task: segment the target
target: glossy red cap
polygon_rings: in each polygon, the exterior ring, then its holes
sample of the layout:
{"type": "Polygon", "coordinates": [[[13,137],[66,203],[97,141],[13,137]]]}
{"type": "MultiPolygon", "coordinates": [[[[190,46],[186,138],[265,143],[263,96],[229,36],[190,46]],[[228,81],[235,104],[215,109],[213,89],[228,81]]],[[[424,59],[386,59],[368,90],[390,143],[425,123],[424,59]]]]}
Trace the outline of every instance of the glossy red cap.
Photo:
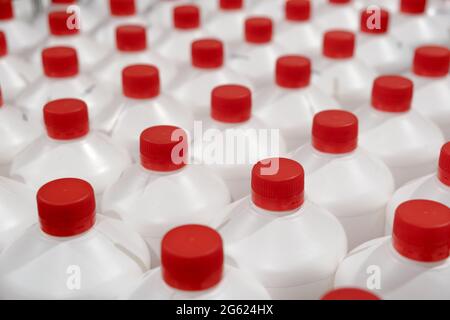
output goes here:
{"type": "Polygon", "coordinates": [[[110,9],[111,15],[116,16],[128,16],[135,15],[136,13],[136,9],[135,0],[110,0],[110,9]]]}
{"type": "Polygon", "coordinates": [[[48,15],[48,21],[50,32],[52,35],[59,36],[63,36],[77,34],[80,32],[77,28],[70,29],[67,23],[70,18],[71,18],[72,14],[67,13],[64,11],[53,11],[55,12],[50,12],[48,15]]]}
{"type": "Polygon", "coordinates": [[[13,19],[14,17],[14,10],[12,0],[0,0],[0,20],[6,20],[13,19]]]}
{"type": "Polygon", "coordinates": [[[261,161],[254,165],[252,172],[251,186],[252,190],[252,200],[255,205],[263,209],[271,211],[290,211],[298,208],[304,203],[304,171],[302,166],[297,162],[293,160],[285,158],[273,158],[261,161]]]}
{"type": "Polygon", "coordinates": [[[220,0],[220,8],[223,10],[233,10],[242,9],[243,7],[243,0],[220,0]]]}
{"type": "Polygon", "coordinates": [[[88,109],[86,103],[82,100],[66,98],[68,99],[60,99],[49,102],[45,105],[43,110],[44,114],[44,121],[48,136],[54,139],[61,140],[69,140],[78,138],[86,135],[89,131],[89,124],[88,109]]]}
{"type": "Polygon", "coordinates": [[[329,0],[327,1],[331,4],[347,4],[351,3],[352,0],[329,0]]]}
{"type": "Polygon", "coordinates": [[[379,13],[379,18],[380,25],[378,26],[376,25],[378,14],[368,9],[366,9],[361,12],[360,24],[360,28],[361,32],[365,33],[376,34],[383,34],[388,31],[389,23],[389,13],[386,9],[381,9],[379,13]]]}
{"type": "Polygon", "coordinates": [[[2,31],[0,31],[0,57],[5,56],[8,54],[8,49],[6,36],[4,32],[2,31]]]}
{"type": "Polygon", "coordinates": [[[219,283],[222,278],[224,261],[223,244],[222,239],[218,232],[209,227],[200,225],[185,225],[173,229],[166,234],[162,240],[161,247],[161,268],[164,281],[170,286],[179,290],[194,291],[206,290],[213,287],[219,283]]]}
{"type": "Polygon", "coordinates": [[[330,291],[321,298],[321,300],[381,300],[380,298],[368,291],[356,288],[338,288],[340,289],[335,289],[330,291]]]}
{"type": "Polygon", "coordinates": [[[327,31],[324,35],[323,48],[323,55],[329,58],[336,59],[344,59],[353,57],[355,44],[355,34],[349,31],[339,30],[327,31]]]}
{"type": "Polygon", "coordinates": [[[278,58],[276,64],[276,82],[278,86],[285,88],[299,88],[306,87],[310,84],[311,72],[311,62],[309,58],[297,55],[286,55],[278,58]]]}
{"type": "Polygon", "coordinates": [[[449,186],[450,186],[450,142],[448,142],[442,147],[439,160],[439,164],[438,175],[441,182],[449,186]]]}
{"type": "Polygon", "coordinates": [[[450,52],[447,48],[439,46],[423,46],[416,49],[415,52],[413,66],[413,72],[417,75],[425,77],[442,77],[447,76],[449,72],[450,62],[450,52]]]}
{"type": "Polygon", "coordinates": [[[147,43],[146,30],[143,26],[135,25],[123,25],[116,28],[116,46],[119,51],[126,52],[136,52],[143,51],[147,49],[147,43]]]}
{"type": "Polygon", "coordinates": [[[326,153],[336,154],[349,153],[357,148],[358,140],[358,118],[351,112],[340,110],[326,110],[316,114],[313,119],[312,132],[312,145],[317,150],[326,153]]]}
{"type": "Polygon", "coordinates": [[[259,44],[264,43],[268,43],[272,40],[273,28],[273,24],[271,19],[267,17],[252,17],[246,19],[245,24],[245,38],[246,42],[259,44]]]}
{"type": "Polygon", "coordinates": [[[386,76],[381,76],[375,79],[373,84],[371,104],[375,109],[387,112],[404,112],[410,109],[413,96],[413,82],[405,77],[393,75],[388,75],[386,76]]]}
{"type": "Polygon", "coordinates": [[[44,73],[47,77],[54,78],[63,78],[76,76],[79,72],[79,68],[78,59],[77,53],[75,49],[70,47],[50,47],[52,48],[47,48],[42,51],[42,60],[44,73]]]}
{"type": "Polygon", "coordinates": [[[310,0],[291,0],[285,2],[285,16],[287,20],[292,21],[306,21],[310,19],[311,13],[311,5],[310,0]]]}
{"type": "Polygon", "coordinates": [[[192,43],[192,49],[191,47],[192,55],[192,65],[195,67],[205,69],[212,69],[221,67],[223,64],[224,54],[224,50],[222,41],[215,39],[200,39],[202,40],[197,40],[192,43]]]}
{"type": "Polygon", "coordinates": [[[64,178],[49,182],[42,186],[37,193],[37,204],[40,223],[42,231],[52,236],[61,237],[68,237],[80,234],[92,228],[95,223],[95,211],[96,205],[94,191],[91,185],[87,182],[83,180],[74,178],[64,178]]]}
{"type": "Polygon", "coordinates": [[[182,129],[174,126],[164,125],[150,127],[143,131],[140,137],[140,153],[142,166],[149,170],[165,172],[178,170],[186,165],[188,154],[188,140],[186,132],[182,129]]]}
{"type": "Polygon", "coordinates": [[[173,13],[173,23],[175,28],[180,29],[194,29],[200,27],[200,8],[196,5],[181,5],[174,8],[173,13]]]}
{"type": "Polygon", "coordinates": [[[123,92],[124,96],[134,99],[150,99],[155,97],[160,94],[160,81],[159,72],[158,68],[152,65],[130,65],[132,66],[125,67],[122,72],[122,82],[123,92]]]}
{"type": "Polygon", "coordinates": [[[77,0],[52,0],[52,4],[72,4],[77,3],[77,0]]]}
{"type": "Polygon", "coordinates": [[[449,258],[450,248],[450,208],[443,204],[429,200],[411,200],[401,204],[396,210],[394,221],[393,234],[393,245],[397,252],[403,256],[413,260],[424,262],[434,262],[443,260],[449,258]]]}
{"type": "Polygon", "coordinates": [[[400,11],[404,13],[411,14],[422,14],[425,12],[427,4],[427,0],[401,0],[400,5],[400,11]]]}
{"type": "Polygon", "coordinates": [[[251,116],[252,100],[252,94],[250,89],[244,86],[238,85],[223,85],[213,88],[211,96],[211,114],[212,118],[218,121],[228,123],[240,123],[249,120],[251,116]]]}

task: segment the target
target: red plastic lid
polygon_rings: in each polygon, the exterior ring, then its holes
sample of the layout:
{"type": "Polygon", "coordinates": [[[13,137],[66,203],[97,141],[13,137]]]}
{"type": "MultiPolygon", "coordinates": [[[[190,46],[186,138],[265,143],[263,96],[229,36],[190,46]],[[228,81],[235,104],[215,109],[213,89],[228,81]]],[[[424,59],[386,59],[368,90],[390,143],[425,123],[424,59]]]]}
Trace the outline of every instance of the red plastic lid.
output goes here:
{"type": "Polygon", "coordinates": [[[259,162],[253,167],[251,184],[252,190],[252,200],[255,205],[263,209],[271,211],[287,211],[299,208],[304,203],[304,171],[302,166],[297,162],[293,160],[285,158],[271,158],[259,162]]]}
{"type": "Polygon", "coordinates": [[[223,85],[213,88],[211,96],[211,114],[212,118],[220,122],[233,123],[240,123],[249,120],[251,116],[252,100],[252,94],[250,89],[244,86],[238,85],[223,85]]]}
{"type": "Polygon", "coordinates": [[[12,0],[0,0],[0,20],[6,20],[13,19],[14,17],[14,10],[12,0]]]}
{"type": "Polygon", "coordinates": [[[72,4],[77,3],[77,0],[52,0],[52,4],[72,4]]]}
{"type": "Polygon", "coordinates": [[[88,230],[94,226],[95,222],[95,211],[96,205],[93,187],[87,182],[83,180],[74,178],[64,178],[49,182],[42,186],[37,193],[37,204],[40,223],[42,231],[52,236],[61,237],[68,237],[80,234],[88,230]]]}
{"type": "Polygon", "coordinates": [[[321,300],[381,300],[381,299],[372,293],[368,291],[356,288],[338,288],[340,289],[335,289],[330,291],[321,298],[321,300]]]}
{"type": "Polygon", "coordinates": [[[125,97],[136,99],[148,99],[153,98],[159,95],[160,91],[160,81],[159,72],[158,68],[152,65],[130,65],[132,66],[125,67],[122,72],[122,81],[123,93],[125,97]]]}
{"type": "Polygon", "coordinates": [[[442,147],[439,160],[439,164],[438,175],[441,182],[449,186],[450,186],[450,142],[448,142],[442,147]]]}
{"type": "Polygon", "coordinates": [[[410,259],[425,262],[434,262],[443,260],[449,258],[450,248],[450,208],[443,204],[429,200],[411,200],[401,204],[396,210],[394,221],[393,234],[393,245],[399,254],[410,259]]]}
{"type": "Polygon", "coordinates": [[[2,31],[0,31],[0,57],[5,56],[7,55],[8,51],[7,41],[5,33],[2,31]]]}
{"type": "Polygon", "coordinates": [[[440,46],[423,46],[416,49],[414,58],[413,67],[413,72],[417,75],[425,77],[442,77],[446,76],[449,72],[450,64],[450,52],[447,48],[440,46]]]}
{"type": "Polygon", "coordinates": [[[126,52],[136,52],[143,51],[147,49],[147,42],[146,31],[145,27],[138,25],[123,25],[116,28],[116,46],[119,51],[126,52]]]}
{"type": "Polygon", "coordinates": [[[340,110],[326,110],[316,114],[313,119],[312,134],[312,145],[317,150],[326,153],[337,154],[348,153],[356,149],[358,141],[358,118],[351,112],[340,110]]]}
{"type": "Polygon", "coordinates": [[[56,78],[63,78],[76,76],[79,72],[79,69],[77,53],[75,49],[70,47],[50,47],[52,48],[47,48],[42,51],[42,60],[44,73],[47,77],[56,78]]]}
{"type": "Polygon", "coordinates": [[[272,40],[273,28],[273,24],[271,19],[267,17],[252,17],[246,19],[245,24],[245,38],[246,42],[259,44],[262,43],[268,43],[272,40]]]}
{"type": "Polygon", "coordinates": [[[164,125],[150,127],[143,131],[140,137],[140,153],[142,166],[149,170],[166,172],[178,170],[186,165],[188,154],[188,140],[186,132],[182,129],[174,126],[164,125]]]}
{"type": "Polygon", "coordinates": [[[384,9],[380,9],[379,12],[375,12],[367,8],[361,12],[360,24],[360,28],[361,32],[373,34],[383,34],[388,31],[389,21],[389,12],[384,9]],[[377,25],[378,19],[378,13],[379,15],[379,25],[377,25]]]}
{"type": "Polygon", "coordinates": [[[68,20],[72,18],[72,14],[67,13],[64,11],[53,11],[55,12],[50,12],[48,15],[48,19],[49,27],[51,34],[57,36],[62,36],[71,35],[79,33],[79,30],[76,28],[72,28],[72,29],[68,27],[68,20]]]}
{"type": "Polygon", "coordinates": [[[4,104],[2,90],[0,86],[0,106],[1,108],[4,104]]]}
{"type": "Polygon", "coordinates": [[[68,99],[60,99],[49,102],[45,105],[43,110],[44,114],[44,121],[48,136],[54,139],[61,140],[69,140],[78,138],[86,135],[89,131],[89,124],[88,109],[86,104],[83,100],[67,98],[68,99]]]}
{"type": "Polygon", "coordinates": [[[133,0],[110,0],[110,9],[111,15],[116,16],[131,16],[136,14],[136,8],[135,1],[133,0]]]}
{"type": "Polygon", "coordinates": [[[353,57],[355,44],[355,34],[349,31],[339,30],[327,31],[324,35],[323,48],[323,55],[329,58],[336,59],[344,59],[353,57]]]}
{"type": "Polygon", "coordinates": [[[285,2],[285,16],[287,20],[294,21],[306,21],[310,19],[311,13],[311,5],[310,0],[291,0],[285,2]]]}
{"type": "Polygon", "coordinates": [[[413,82],[405,77],[393,75],[389,75],[385,76],[381,76],[375,79],[373,85],[371,102],[373,107],[378,110],[388,112],[404,112],[410,109],[413,96],[413,82]]]}
{"type": "Polygon", "coordinates": [[[180,29],[194,29],[200,27],[200,8],[196,5],[181,5],[174,8],[173,13],[173,23],[175,28],[180,29]]]}
{"type": "Polygon", "coordinates": [[[426,11],[427,1],[425,0],[401,0],[400,7],[400,11],[404,13],[411,14],[422,14],[426,11]]]}
{"type": "Polygon", "coordinates": [[[194,67],[206,69],[218,68],[223,65],[224,54],[224,50],[222,41],[215,39],[200,39],[202,40],[197,40],[192,43],[192,64],[194,67]]]}
{"type": "Polygon", "coordinates": [[[286,55],[278,58],[276,64],[276,82],[278,86],[286,88],[299,88],[306,87],[310,84],[311,72],[311,62],[309,58],[303,56],[295,55],[286,55]]]}
{"type": "Polygon", "coordinates": [[[220,8],[223,10],[233,10],[242,9],[243,7],[243,0],[220,0],[220,8]]]}
{"type": "Polygon", "coordinates": [[[351,3],[352,0],[329,0],[327,1],[331,4],[347,4],[351,3]]]}
{"type": "Polygon", "coordinates": [[[209,227],[200,225],[184,225],[171,230],[163,237],[161,245],[161,268],[164,281],[170,286],[179,290],[194,291],[206,290],[213,287],[221,281],[223,270],[224,261],[223,244],[222,239],[218,232],[209,227]]]}

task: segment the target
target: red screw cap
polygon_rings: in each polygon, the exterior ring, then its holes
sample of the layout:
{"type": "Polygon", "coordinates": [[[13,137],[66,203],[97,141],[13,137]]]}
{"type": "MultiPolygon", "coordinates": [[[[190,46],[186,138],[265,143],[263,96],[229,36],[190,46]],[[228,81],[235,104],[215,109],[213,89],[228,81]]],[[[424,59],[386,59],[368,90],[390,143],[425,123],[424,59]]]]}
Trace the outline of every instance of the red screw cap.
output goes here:
{"type": "Polygon", "coordinates": [[[52,4],[72,4],[77,3],[77,0],[52,0],[52,4]]]}
{"type": "Polygon", "coordinates": [[[306,21],[310,19],[311,13],[311,7],[310,0],[291,0],[285,2],[285,16],[287,20],[292,21],[306,21]]]}
{"type": "Polygon", "coordinates": [[[116,46],[119,51],[126,52],[136,52],[143,51],[147,49],[147,43],[146,30],[143,26],[135,25],[123,25],[116,28],[116,46]]]}
{"type": "Polygon", "coordinates": [[[447,48],[439,46],[423,46],[416,49],[414,58],[413,67],[413,72],[417,75],[425,77],[442,77],[446,76],[449,72],[450,64],[450,52],[447,48]]]}
{"type": "Polygon", "coordinates": [[[249,88],[239,85],[222,85],[213,89],[211,97],[211,114],[212,118],[218,121],[228,123],[240,123],[249,120],[251,116],[252,98],[252,94],[249,88]]]}
{"type": "Polygon", "coordinates": [[[381,300],[380,298],[368,291],[356,288],[339,288],[341,289],[336,289],[329,292],[322,297],[321,300],[381,300]]]}
{"type": "Polygon", "coordinates": [[[74,178],[65,178],[49,182],[41,187],[37,193],[37,204],[40,223],[42,231],[50,235],[58,237],[68,237],[80,234],[88,230],[94,226],[95,222],[95,210],[96,206],[95,201],[94,191],[91,185],[87,182],[83,180],[74,178]]]}
{"type": "Polygon", "coordinates": [[[283,56],[277,59],[276,66],[276,82],[278,86],[286,88],[299,88],[306,87],[310,84],[311,72],[311,62],[309,58],[297,55],[286,55],[288,56],[283,56]]]}
{"type": "Polygon", "coordinates": [[[4,104],[2,92],[1,86],[0,88],[0,106],[1,108],[4,104]]]}
{"type": "Polygon", "coordinates": [[[77,53],[75,49],[70,47],[50,47],[52,48],[47,48],[42,51],[42,58],[44,73],[47,77],[56,78],[63,78],[75,76],[79,73],[79,69],[77,53]]]}
{"type": "Polygon", "coordinates": [[[317,150],[326,153],[337,154],[348,153],[356,149],[358,140],[358,119],[353,113],[341,110],[326,110],[316,114],[313,119],[312,134],[312,145],[317,150]]]}
{"type": "Polygon", "coordinates": [[[0,31],[0,57],[6,56],[8,52],[7,41],[5,33],[2,31],[0,31]]]}
{"type": "Polygon", "coordinates": [[[222,278],[224,261],[223,244],[221,237],[218,232],[209,227],[200,225],[185,225],[173,229],[164,236],[161,246],[161,264],[163,279],[170,286],[179,290],[194,291],[206,290],[218,284],[222,278]]]}
{"type": "Polygon", "coordinates": [[[424,13],[426,9],[427,1],[425,0],[401,0],[400,7],[400,11],[404,13],[411,14],[422,14],[424,13]]]}
{"type": "Polygon", "coordinates": [[[48,136],[54,139],[61,140],[69,140],[78,138],[86,135],[89,131],[89,126],[88,109],[86,104],[84,101],[77,99],[60,99],[49,102],[45,105],[43,110],[44,114],[44,121],[48,136]]]}
{"type": "Polygon", "coordinates": [[[388,31],[389,21],[389,12],[384,9],[380,9],[379,16],[379,20],[380,24],[376,25],[378,12],[376,13],[368,9],[361,11],[360,26],[360,31],[364,33],[377,34],[383,34],[388,31]]]}
{"type": "Polygon", "coordinates": [[[329,58],[336,59],[344,59],[353,57],[355,44],[355,37],[354,33],[348,31],[340,30],[333,30],[325,33],[324,37],[323,46],[323,55],[329,58]]]}
{"type": "Polygon", "coordinates": [[[410,109],[413,96],[413,82],[405,77],[391,75],[381,76],[375,79],[373,84],[371,104],[376,109],[387,112],[404,112],[410,109]]]}
{"type": "Polygon", "coordinates": [[[140,153],[142,166],[149,170],[166,172],[178,170],[186,165],[188,154],[188,141],[186,132],[182,129],[174,126],[162,125],[160,126],[153,126],[143,131],[140,137],[140,153]]]}
{"type": "Polygon", "coordinates": [[[235,10],[242,9],[243,7],[243,0],[220,0],[220,8],[223,10],[235,10]]]}
{"type": "Polygon", "coordinates": [[[343,4],[347,4],[351,3],[351,0],[329,0],[328,2],[331,4],[336,4],[338,5],[343,4]]]}
{"type": "Polygon", "coordinates": [[[304,171],[302,166],[297,162],[293,160],[285,158],[271,158],[259,162],[252,168],[252,179],[251,183],[252,191],[252,200],[255,205],[263,209],[271,211],[287,211],[299,208],[304,203],[304,171]]]}
{"type": "Polygon", "coordinates": [[[448,142],[442,147],[439,160],[439,164],[438,175],[441,182],[449,186],[450,186],[450,142],[448,142]]]}
{"type": "Polygon", "coordinates": [[[110,0],[110,9],[111,15],[116,16],[131,16],[136,14],[136,8],[135,1],[133,0],[110,0]]]}
{"type": "Polygon", "coordinates": [[[67,13],[64,11],[55,11],[50,13],[49,12],[48,18],[49,28],[52,35],[58,36],[62,36],[71,35],[79,33],[79,30],[76,28],[72,28],[72,29],[68,27],[68,20],[71,19],[72,14],[67,13]]]}
{"type": "Polygon", "coordinates": [[[450,246],[450,208],[438,202],[427,200],[411,200],[401,204],[396,210],[394,221],[392,244],[399,254],[410,259],[423,262],[434,262],[443,260],[449,258],[450,246]]]}
{"type": "Polygon", "coordinates": [[[273,24],[271,19],[266,17],[254,17],[246,19],[245,24],[245,36],[246,42],[260,44],[264,43],[268,43],[272,40],[273,28],[273,24]]]}
{"type": "Polygon", "coordinates": [[[0,0],[0,20],[6,20],[13,19],[14,17],[14,10],[12,0],[0,0]]]}
{"type": "Polygon", "coordinates": [[[173,13],[173,19],[174,27],[178,29],[197,29],[200,25],[200,10],[198,6],[194,5],[181,5],[174,8],[173,13]]]}
{"type": "Polygon", "coordinates": [[[136,99],[150,99],[155,97],[159,95],[160,91],[160,82],[159,71],[157,67],[150,65],[132,65],[123,69],[122,74],[122,79],[123,93],[125,97],[136,99]]]}
{"type": "Polygon", "coordinates": [[[213,39],[204,39],[200,40],[197,40],[192,43],[192,65],[198,68],[209,69],[218,68],[223,65],[224,53],[223,43],[219,40],[213,39]]]}

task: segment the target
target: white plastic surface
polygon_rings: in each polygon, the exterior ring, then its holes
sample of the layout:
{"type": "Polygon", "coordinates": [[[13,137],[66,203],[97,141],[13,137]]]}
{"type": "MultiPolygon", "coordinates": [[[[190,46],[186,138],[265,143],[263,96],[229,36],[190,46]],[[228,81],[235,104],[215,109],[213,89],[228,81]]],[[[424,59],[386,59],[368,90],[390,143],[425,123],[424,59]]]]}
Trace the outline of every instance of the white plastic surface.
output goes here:
{"type": "Polygon", "coordinates": [[[46,35],[45,30],[41,29],[34,28],[30,25],[25,22],[18,19],[12,19],[10,20],[0,20],[0,30],[4,31],[7,37],[8,45],[8,51],[12,54],[20,54],[24,55],[28,53],[36,47],[40,43],[45,39],[46,35]]]}
{"type": "Polygon", "coordinates": [[[225,43],[225,47],[231,50],[235,49],[242,41],[243,36],[244,32],[244,23],[246,16],[246,12],[243,10],[219,10],[211,14],[205,25],[206,31],[210,34],[220,39],[225,43]]]}
{"type": "Polygon", "coordinates": [[[359,12],[355,8],[354,3],[358,1],[352,2],[348,4],[332,4],[327,2],[327,1],[317,8],[314,20],[314,24],[322,31],[333,29],[342,29],[354,31],[358,31],[360,19],[359,12]]]}

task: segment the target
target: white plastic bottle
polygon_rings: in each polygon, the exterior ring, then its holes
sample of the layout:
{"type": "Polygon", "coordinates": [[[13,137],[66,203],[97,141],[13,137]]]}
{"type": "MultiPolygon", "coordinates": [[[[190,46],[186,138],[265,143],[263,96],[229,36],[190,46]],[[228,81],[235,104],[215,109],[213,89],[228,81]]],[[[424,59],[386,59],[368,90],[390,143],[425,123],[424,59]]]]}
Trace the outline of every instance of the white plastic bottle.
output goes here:
{"type": "Polygon", "coordinates": [[[370,67],[380,74],[393,73],[403,73],[409,68],[412,60],[412,55],[409,49],[399,45],[398,41],[391,36],[389,31],[391,23],[391,18],[390,14],[387,10],[369,7],[361,11],[360,32],[358,35],[358,45],[356,49],[356,57],[370,67]]]}
{"type": "Polygon", "coordinates": [[[252,3],[253,1],[253,5],[246,9],[249,14],[253,16],[264,16],[269,17],[276,23],[280,21],[283,17],[283,13],[284,7],[286,3],[292,0],[285,1],[287,0],[278,0],[264,1],[246,0],[252,3]]]}
{"type": "Polygon", "coordinates": [[[17,182],[8,178],[0,176],[0,253],[25,230],[37,221],[36,217],[33,212],[35,207],[34,202],[34,196],[33,192],[23,184],[17,182]]]}
{"type": "Polygon", "coordinates": [[[229,263],[254,275],[265,287],[273,299],[318,299],[332,288],[335,271],[347,252],[347,243],[344,229],[334,216],[324,209],[304,199],[304,174],[302,166],[293,160],[282,158],[272,158],[257,163],[252,170],[252,196],[241,201],[230,213],[218,229],[224,240],[227,258],[229,263]]]}
{"type": "Polygon", "coordinates": [[[98,81],[105,82],[110,82],[120,89],[122,78],[122,72],[125,67],[134,64],[152,64],[157,66],[161,71],[161,80],[164,87],[171,85],[177,77],[179,71],[172,62],[162,57],[154,51],[149,48],[146,29],[139,25],[130,24],[118,26],[116,30],[116,51],[114,55],[101,64],[95,74],[98,81]]]}
{"type": "Polygon", "coordinates": [[[41,131],[40,127],[38,125],[34,125],[25,120],[21,111],[10,105],[4,103],[2,96],[2,91],[0,87],[0,169],[0,175],[8,176],[9,171],[9,167],[14,158],[24,149],[29,145],[40,135],[41,131]]]}
{"type": "Polygon", "coordinates": [[[353,0],[328,0],[327,3],[322,4],[317,10],[318,14],[314,22],[317,27],[322,31],[333,29],[344,29],[353,31],[357,31],[359,27],[359,17],[358,12],[355,7],[355,3],[360,0],[355,1],[353,0]]]}
{"type": "Polygon", "coordinates": [[[360,300],[364,301],[375,300],[380,300],[380,298],[369,291],[358,288],[341,288],[337,289],[333,289],[322,297],[321,300],[334,300],[355,301],[360,300]]]}
{"type": "Polygon", "coordinates": [[[164,94],[165,90],[161,94],[159,72],[157,67],[150,65],[130,65],[124,69],[122,74],[123,90],[124,97],[121,103],[121,112],[118,116],[112,131],[111,136],[115,143],[124,147],[128,150],[134,159],[139,159],[139,137],[142,131],[150,126],[159,125],[171,125],[178,126],[189,132],[193,131],[194,119],[190,111],[172,98],[164,94]]]}
{"type": "Polygon", "coordinates": [[[400,76],[381,76],[374,81],[373,86],[371,106],[362,107],[356,111],[360,126],[360,142],[361,146],[384,161],[391,170],[397,188],[411,180],[434,172],[440,149],[444,142],[443,134],[436,125],[415,111],[410,109],[413,95],[413,84],[411,80],[400,76]]]}
{"type": "Polygon", "coordinates": [[[292,158],[302,164],[306,173],[306,197],[314,203],[326,209],[336,216],[346,231],[349,250],[369,240],[380,237],[384,234],[385,214],[386,206],[394,191],[394,180],[388,167],[380,160],[358,146],[358,120],[355,115],[347,111],[337,110],[328,110],[315,114],[312,129],[312,141],[293,152],[292,158]]]}
{"type": "Polygon", "coordinates": [[[191,66],[185,71],[186,75],[180,82],[180,83],[171,88],[171,92],[176,99],[192,110],[195,118],[205,117],[210,112],[210,102],[211,92],[215,86],[232,83],[243,85],[252,88],[251,83],[244,77],[228,69],[225,62],[224,49],[222,41],[208,38],[194,41],[192,44],[191,57],[191,66]]]}
{"type": "Polygon", "coordinates": [[[83,101],[74,99],[53,100],[44,106],[44,120],[48,136],[42,136],[17,156],[12,163],[10,174],[13,178],[23,181],[28,185],[35,189],[52,180],[65,177],[74,177],[83,179],[91,183],[95,190],[96,194],[100,195],[106,188],[118,178],[123,170],[132,162],[127,151],[113,144],[109,137],[99,132],[90,132],[87,106],[83,101]]]}
{"type": "Polygon", "coordinates": [[[290,55],[281,57],[276,61],[275,82],[273,86],[258,97],[255,104],[257,108],[256,115],[266,122],[270,128],[279,129],[286,142],[288,151],[292,150],[306,143],[310,139],[312,121],[314,114],[325,109],[334,109],[339,108],[339,104],[325,93],[312,84],[310,80],[311,76],[311,63],[309,59],[303,56],[290,55]]]}
{"type": "Polygon", "coordinates": [[[352,110],[369,102],[372,83],[376,76],[375,70],[371,68],[354,56],[355,46],[355,36],[352,32],[341,30],[332,30],[324,33],[323,52],[323,58],[317,63],[315,68],[318,72],[318,76],[315,78],[315,82],[324,92],[333,97],[346,109],[352,110]]]}
{"type": "Polygon", "coordinates": [[[272,36],[274,27],[271,19],[266,17],[254,16],[245,19],[245,42],[241,45],[237,47],[229,64],[231,69],[249,79],[256,90],[257,90],[272,83],[276,61],[281,54],[281,48],[276,44],[272,42],[272,36]]]}
{"type": "Polygon", "coordinates": [[[416,49],[414,59],[412,79],[414,82],[416,89],[413,100],[412,108],[438,125],[444,134],[446,140],[450,140],[450,82],[449,70],[450,68],[450,52],[446,47],[432,46],[424,46],[416,49]]]}
{"type": "Polygon", "coordinates": [[[150,258],[145,243],[140,236],[121,222],[95,214],[96,207],[93,189],[86,181],[73,178],[65,178],[49,182],[41,187],[37,194],[37,209],[40,221],[26,230],[0,254],[0,299],[114,299],[121,295],[139,280],[145,271],[149,270],[150,258]]]}
{"type": "Polygon", "coordinates": [[[22,109],[31,122],[38,124],[42,124],[42,108],[49,101],[66,98],[77,98],[86,102],[88,106],[92,127],[108,134],[120,110],[120,105],[118,95],[111,89],[111,85],[106,83],[98,83],[90,76],[86,74],[80,73],[80,69],[76,50],[70,47],[53,47],[47,48],[42,51],[43,76],[28,86],[16,100],[15,104],[22,109]]]}
{"type": "Polygon", "coordinates": [[[396,210],[394,225],[393,236],[381,238],[368,242],[351,252],[341,264],[336,274],[335,287],[358,287],[367,289],[386,300],[406,299],[411,300],[431,300],[450,299],[450,289],[447,282],[450,277],[450,261],[449,257],[450,247],[450,208],[437,202],[426,200],[411,200],[400,205],[396,210]]]}
{"type": "Polygon", "coordinates": [[[151,250],[153,266],[159,265],[161,240],[165,233],[175,226],[191,223],[207,224],[215,218],[215,213],[231,202],[229,192],[223,180],[203,166],[187,164],[188,160],[188,142],[186,132],[178,127],[170,126],[155,126],[144,130],[140,136],[140,164],[136,164],[128,168],[113,185],[106,190],[103,198],[102,207],[105,214],[124,221],[138,231],[148,244],[151,250]]]}
{"type": "Polygon", "coordinates": [[[388,204],[386,212],[386,235],[392,234],[392,230],[395,213],[396,208],[403,202],[414,199],[425,199],[439,202],[450,207],[450,142],[448,142],[442,147],[438,164],[437,172],[414,180],[397,190],[388,204]]]}
{"type": "Polygon", "coordinates": [[[8,42],[7,36],[4,32],[0,30],[0,85],[3,90],[3,97],[6,102],[14,102],[15,98],[31,83],[39,77],[39,72],[34,66],[18,56],[9,52],[8,42]]]}
{"type": "Polygon", "coordinates": [[[200,6],[202,13],[202,18],[210,11],[209,7],[215,6],[217,1],[212,1],[206,0],[207,6],[206,6],[198,0],[160,0],[151,8],[147,16],[147,20],[150,22],[150,27],[161,28],[166,31],[171,29],[173,26],[173,19],[171,19],[174,11],[176,7],[193,6],[200,6]]]}
{"type": "Polygon", "coordinates": [[[162,263],[161,268],[148,272],[139,284],[125,298],[132,300],[266,300],[270,299],[269,295],[261,284],[249,274],[230,266],[224,264],[224,256],[222,239],[216,231],[206,226],[198,225],[183,225],[169,231],[163,238],[161,247],[162,263]]]}

